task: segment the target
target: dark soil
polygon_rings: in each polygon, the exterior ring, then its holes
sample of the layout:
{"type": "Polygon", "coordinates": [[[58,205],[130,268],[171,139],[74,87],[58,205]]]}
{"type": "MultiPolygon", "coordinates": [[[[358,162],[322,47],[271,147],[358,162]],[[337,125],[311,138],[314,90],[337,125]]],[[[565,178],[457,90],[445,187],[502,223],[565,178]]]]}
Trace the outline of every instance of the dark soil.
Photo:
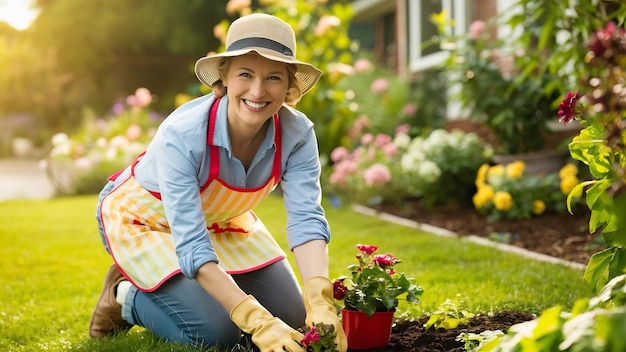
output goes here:
{"type": "Polygon", "coordinates": [[[589,234],[589,226],[590,212],[586,207],[575,208],[572,215],[568,213],[561,214],[549,213],[527,219],[504,220],[491,222],[470,206],[456,206],[452,205],[436,207],[432,209],[424,209],[418,200],[405,201],[402,205],[387,205],[377,208],[378,211],[389,213],[403,218],[449,230],[460,236],[474,235],[513,245],[539,253],[586,265],[592,254],[598,251],[601,244],[597,236],[589,234]]]}
{"type": "MultiPolygon", "coordinates": [[[[448,206],[427,210],[423,209],[418,201],[409,201],[400,206],[384,206],[376,210],[449,230],[461,236],[472,235],[494,239],[532,251],[583,264],[587,263],[592,254],[600,249],[596,236],[588,234],[589,211],[585,208],[575,210],[574,215],[566,214],[548,214],[525,220],[512,220],[489,222],[472,208],[448,206]]],[[[455,340],[462,332],[477,333],[488,330],[500,330],[505,333],[512,325],[534,319],[533,315],[524,312],[506,311],[487,315],[478,315],[470,319],[469,325],[450,330],[430,328],[427,332],[423,326],[429,317],[422,318],[416,321],[400,321],[393,327],[390,343],[387,347],[370,351],[383,352],[393,351],[416,352],[427,351],[431,352],[446,351],[458,352],[465,351],[463,343],[455,340]]]]}
{"type": "Polygon", "coordinates": [[[391,339],[389,345],[384,348],[376,349],[370,351],[381,352],[393,351],[414,352],[441,352],[445,351],[458,352],[465,352],[464,343],[460,341],[456,341],[457,336],[462,333],[474,333],[478,334],[487,330],[500,330],[504,333],[512,325],[534,319],[534,315],[518,312],[505,311],[488,315],[478,315],[472,318],[467,326],[457,328],[448,330],[430,328],[427,332],[423,326],[427,321],[429,317],[425,317],[416,321],[405,321],[399,322],[393,327],[391,339]]]}

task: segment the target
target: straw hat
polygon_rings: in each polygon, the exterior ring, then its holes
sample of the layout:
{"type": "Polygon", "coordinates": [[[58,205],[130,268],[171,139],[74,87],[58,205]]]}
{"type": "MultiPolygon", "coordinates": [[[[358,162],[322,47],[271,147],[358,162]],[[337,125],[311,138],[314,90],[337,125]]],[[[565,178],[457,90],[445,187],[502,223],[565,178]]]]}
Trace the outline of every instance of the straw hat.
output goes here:
{"type": "Polygon", "coordinates": [[[199,80],[204,84],[210,87],[221,78],[217,68],[220,58],[239,56],[253,51],[270,60],[296,65],[297,69],[295,76],[299,87],[303,95],[311,89],[318,81],[322,72],[311,64],[299,61],[295,58],[296,48],[295,34],[289,24],[274,16],[266,14],[256,13],[241,17],[233,22],[228,31],[226,42],[226,51],[218,54],[209,55],[198,60],[195,65],[195,73],[199,80]]]}

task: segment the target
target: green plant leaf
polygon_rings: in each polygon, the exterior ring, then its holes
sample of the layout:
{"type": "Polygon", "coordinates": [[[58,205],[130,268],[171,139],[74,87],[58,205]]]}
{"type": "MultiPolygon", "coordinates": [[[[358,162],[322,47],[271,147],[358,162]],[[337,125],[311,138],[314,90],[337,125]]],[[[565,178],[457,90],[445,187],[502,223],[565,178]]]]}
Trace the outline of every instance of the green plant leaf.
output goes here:
{"type": "Polygon", "coordinates": [[[583,276],[585,280],[594,291],[597,292],[607,283],[609,274],[609,266],[615,253],[618,248],[612,247],[596,253],[591,257],[583,276]]]}

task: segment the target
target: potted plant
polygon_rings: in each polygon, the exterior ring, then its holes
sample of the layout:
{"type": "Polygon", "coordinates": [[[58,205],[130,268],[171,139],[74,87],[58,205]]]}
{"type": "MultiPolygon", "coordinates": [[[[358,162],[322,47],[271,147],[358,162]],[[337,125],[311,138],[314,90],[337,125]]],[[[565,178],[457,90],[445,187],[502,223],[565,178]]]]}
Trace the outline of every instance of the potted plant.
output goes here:
{"type": "Polygon", "coordinates": [[[398,304],[401,297],[410,303],[420,303],[418,298],[423,292],[423,288],[414,284],[414,279],[406,277],[404,273],[396,273],[393,267],[402,261],[391,254],[377,254],[378,246],[358,244],[356,246],[359,252],[356,256],[358,263],[348,266],[352,275],[339,277],[334,283],[334,296],[336,300],[343,302],[341,313],[343,327],[346,334],[349,349],[356,350],[384,347],[389,343],[394,316],[398,304]]]}

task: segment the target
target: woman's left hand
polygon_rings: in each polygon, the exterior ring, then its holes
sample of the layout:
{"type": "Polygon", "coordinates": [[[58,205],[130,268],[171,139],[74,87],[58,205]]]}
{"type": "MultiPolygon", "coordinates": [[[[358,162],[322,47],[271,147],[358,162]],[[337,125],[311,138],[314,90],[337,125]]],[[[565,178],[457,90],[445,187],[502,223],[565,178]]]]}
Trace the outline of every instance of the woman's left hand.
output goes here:
{"type": "Polygon", "coordinates": [[[306,317],[306,325],[310,327],[314,324],[321,323],[334,325],[337,335],[335,341],[338,351],[343,352],[347,352],[347,339],[333,302],[333,284],[328,278],[320,276],[316,276],[308,279],[304,282],[304,301],[307,314],[306,317]]]}

